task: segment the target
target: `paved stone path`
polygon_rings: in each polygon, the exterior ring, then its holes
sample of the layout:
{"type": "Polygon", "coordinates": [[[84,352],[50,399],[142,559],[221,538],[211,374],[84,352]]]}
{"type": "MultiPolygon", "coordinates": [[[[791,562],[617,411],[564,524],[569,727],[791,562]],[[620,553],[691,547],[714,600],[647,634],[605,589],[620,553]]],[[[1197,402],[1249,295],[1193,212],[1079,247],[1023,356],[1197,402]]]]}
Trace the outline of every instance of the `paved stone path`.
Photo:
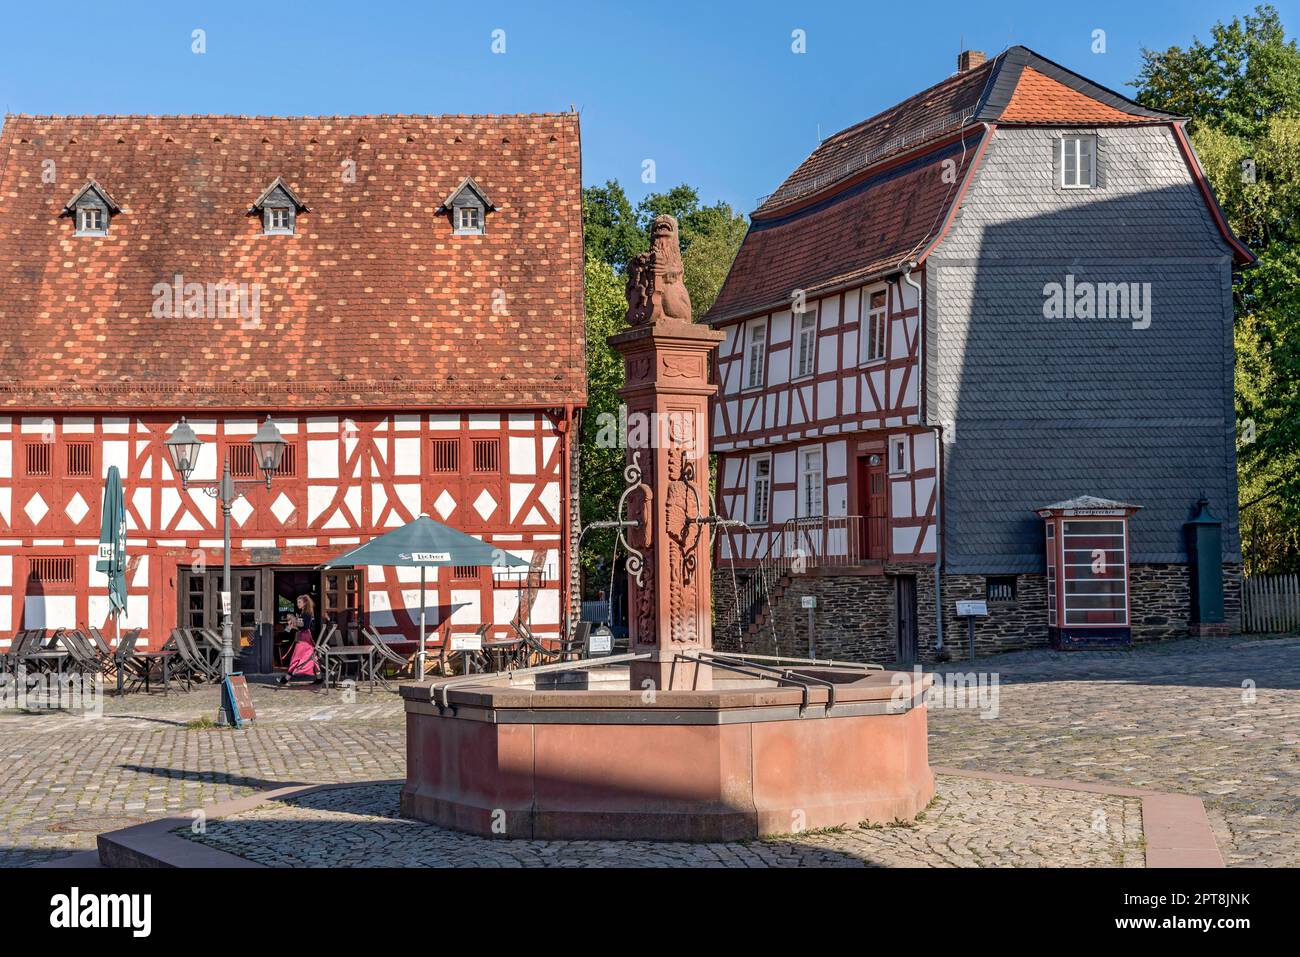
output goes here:
{"type": "Polygon", "coordinates": [[[287,801],[270,802],[223,820],[208,823],[200,835],[193,824],[177,834],[272,867],[459,867],[595,867],[650,866],[676,867],[895,866],[949,867],[960,866],[1144,866],[1139,801],[1071,791],[990,783],[962,777],[940,777],[937,798],[919,821],[907,826],[847,827],[763,840],[725,843],[500,840],[473,836],[398,817],[399,782],[320,791],[287,801]]]}
{"type": "MultiPolygon", "coordinates": [[[[981,720],[978,710],[937,708],[931,712],[931,756],[934,764],[1192,793],[1204,799],[1226,860],[1237,865],[1300,866],[1300,638],[1250,642],[1241,638],[1144,645],[1132,651],[1074,653],[1026,652],[981,659],[977,667],[999,673],[998,717],[981,720]]],[[[403,777],[404,731],[400,700],[389,692],[345,694],[254,686],[259,723],[247,731],[189,728],[186,722],[216,714],[215,690],[109,699],[101,716],[85,718],[64,713],[0,711],[0,867],[30,864],[94,847],[94,834],[144,820],[190,811],[283,784],[386,781],[403,777]]],[[[1124,854],[1136,813],[1081,792],[1016,788],[945,777],[942,798],[920,827],[851,835],[804,835],[784,851],[792,862],[813,853],[886,863],[1076,862],[1078,854],[1124,854]],[[932,844],[933,826],[962,831],[961,815],[990,839],[960,839],[945,852],[932,844]],[[1074,834],[1092,831],[1099,809],[1111,842],[1081,851],[1074,834]],[[995,820],[1000,810],[1028,823],[1019,834],[995,820]]],[[[969,666],[954,662],[946,671],[964,671],[969,666]]],[[[386,818],[385,829],[402,826],[386,818]]]]}
{"type": "Polygon", "coordinates": [[[1203,800],[1227,865],[1300,867],[1300,639],[1237,639],[1198,639],[1139,646],[1131,650],[1061,653],[1036,650],[945,665],[943,672],[996,671],[1000,674],[998,717],[984,720],[975,709],[932,709],[929,720],[931,761],[936,765],[1139,787],[1192,794],[1203,800]]]}

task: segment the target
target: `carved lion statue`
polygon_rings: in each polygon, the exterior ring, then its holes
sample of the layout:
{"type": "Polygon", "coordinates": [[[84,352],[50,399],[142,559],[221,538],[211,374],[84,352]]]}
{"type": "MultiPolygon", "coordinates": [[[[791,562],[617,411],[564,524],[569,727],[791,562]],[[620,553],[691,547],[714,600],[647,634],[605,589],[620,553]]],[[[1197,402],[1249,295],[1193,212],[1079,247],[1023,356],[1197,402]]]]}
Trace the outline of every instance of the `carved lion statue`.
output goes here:
{"type": "Polygon", "coordinates": [[[633,258],[627,268],[626,296],[628,303],[627,322],[632,326],[654,323],[664,319],[691,322],[692,310],[688,292],[683,282],[683,265],[680,253],[677,220],[669,215],[655,216],[651,230],[652,241],[650,250],[633,258]]]}

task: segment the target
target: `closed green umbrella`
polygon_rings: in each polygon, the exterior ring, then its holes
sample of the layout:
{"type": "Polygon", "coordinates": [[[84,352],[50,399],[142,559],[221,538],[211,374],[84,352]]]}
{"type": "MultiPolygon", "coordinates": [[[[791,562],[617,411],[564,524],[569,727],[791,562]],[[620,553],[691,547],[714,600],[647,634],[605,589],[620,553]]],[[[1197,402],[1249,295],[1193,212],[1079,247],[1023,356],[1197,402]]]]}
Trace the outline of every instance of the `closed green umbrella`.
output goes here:
{"type": "Polygon", "coordinates": [[[101,527],[96,570],[108,575],[108,590],[110,609],[115,625],[115,637],[120,638],[120,615],[125,612],[127,603],[126,562],[126,515],[121,477],[117,466],[110,466],[106,478],[101,517],[101,527]]]}
{"type": "Polygon", "coordinates": [[[418,675],[423,678],[425,647],[426,613],[425,589],[427,568],[449,566],[527,567],[527,561],[471,536],[442,524],[423,514],[411,522],[323,563],[324,567],[334,567],[363,565],[417,567],[421,568],[420,585],[420,630],[417,657],[418,675]]]}

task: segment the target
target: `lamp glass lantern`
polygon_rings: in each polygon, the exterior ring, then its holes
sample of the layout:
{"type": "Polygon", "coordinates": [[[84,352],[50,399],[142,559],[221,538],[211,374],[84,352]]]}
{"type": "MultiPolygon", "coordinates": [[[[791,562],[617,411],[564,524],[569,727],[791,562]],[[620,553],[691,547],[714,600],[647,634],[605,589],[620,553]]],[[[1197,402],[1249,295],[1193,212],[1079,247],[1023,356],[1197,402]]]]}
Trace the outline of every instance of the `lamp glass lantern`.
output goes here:
{"type": "Polygon", "coordinates": [[[257,431],[251,442],[257,462],[265,477],[267,487],[270,488],[273,475],[279,470],[287,443],[268,415],[257,431]]]}
{"type": "Polygon", "coordinates": [[[187,482],[196,465],[201,442],[188,423],[184,416],[164,443],[174,469],[180,476],[183,483],[187,482]]]}

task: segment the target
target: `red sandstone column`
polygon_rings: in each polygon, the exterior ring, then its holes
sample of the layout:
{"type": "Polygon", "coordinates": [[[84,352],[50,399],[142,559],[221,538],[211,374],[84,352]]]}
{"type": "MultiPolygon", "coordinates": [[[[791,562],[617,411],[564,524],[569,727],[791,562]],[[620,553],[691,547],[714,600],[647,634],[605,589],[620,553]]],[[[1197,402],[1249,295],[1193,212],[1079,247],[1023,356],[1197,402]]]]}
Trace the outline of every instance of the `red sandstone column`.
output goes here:
{"type": "Polygon", "coordinates": [[[651,659],[631,664],[631,689],[674,690],[711,687],[711,670],[675,659],[680,652],[711,648],[711,527],[693,519],[709,515],[708,404],[717,387],[708,382],[709,354],[725,336],[721,333],[688,321],[662,318],[611,337],[609,343],[625,357],[626,385],[620,392],[627,405],[627,463],[638,468],[648,492],[640,489],[629,496],[628,516],[640,524],[626,532],[629,545],[645,554],[638,581],[635,557],[629,563],[629,615],[632,652],[650,652],[651,659]]]}

